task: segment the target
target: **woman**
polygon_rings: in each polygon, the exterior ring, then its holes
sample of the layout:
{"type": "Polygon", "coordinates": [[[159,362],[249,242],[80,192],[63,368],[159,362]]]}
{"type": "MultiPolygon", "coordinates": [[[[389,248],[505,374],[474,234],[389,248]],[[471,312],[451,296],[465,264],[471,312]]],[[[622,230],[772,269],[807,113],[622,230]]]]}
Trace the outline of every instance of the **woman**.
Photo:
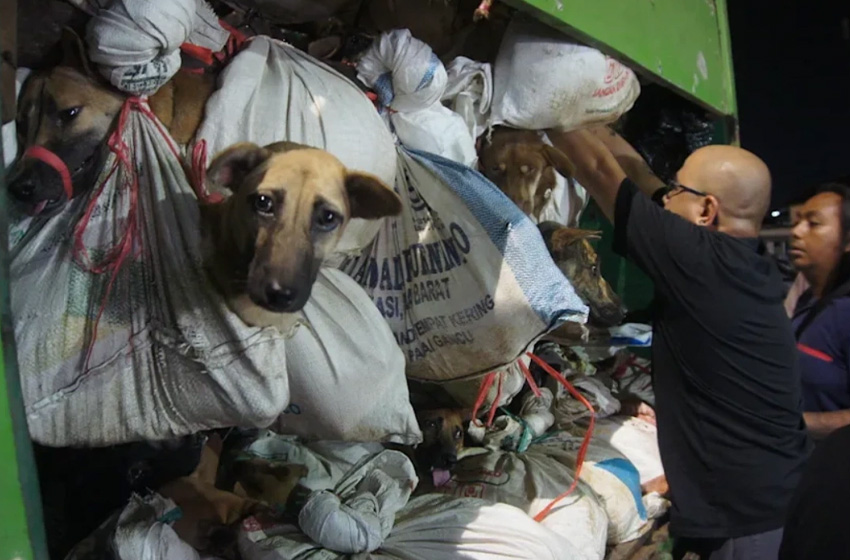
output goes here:
{"type": "Polygon", "coordinates": [[[833,183],[822,186],[818,193],[805,203],[800,213],[800,219],[793,229],[790,256],[793,262],[810,286],[799,299],[792,319],[799,350],[805,418],[810,433],[817,438],[821,438],[842,427],[850,424],[850,189],[845,185],[833,183]]]}

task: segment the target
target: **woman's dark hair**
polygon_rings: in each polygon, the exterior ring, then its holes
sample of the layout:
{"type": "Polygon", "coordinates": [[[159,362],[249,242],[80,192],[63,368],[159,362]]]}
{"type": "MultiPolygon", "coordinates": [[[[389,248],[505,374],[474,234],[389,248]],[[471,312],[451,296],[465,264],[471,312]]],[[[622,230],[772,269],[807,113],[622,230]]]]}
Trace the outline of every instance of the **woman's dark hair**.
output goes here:
{"type": "MultiPolygon", "coordinates": [[[[826,288],[823,295],[812,308],[796,330],[796,336],[798,340],[802,333],[812,322],[820,312],[827,308],[832,301],[840,297],[850,295],[850,253],[843,251],[838,264],[837,269],[826,288]]],[[[850,188],[847,184],[836,182],[822,184],[817,190],[817,194],[830,193],[838,195],[841,199],[839,218],[842,237],[841,244],[846,245],[850,240],[850,188]]]]}

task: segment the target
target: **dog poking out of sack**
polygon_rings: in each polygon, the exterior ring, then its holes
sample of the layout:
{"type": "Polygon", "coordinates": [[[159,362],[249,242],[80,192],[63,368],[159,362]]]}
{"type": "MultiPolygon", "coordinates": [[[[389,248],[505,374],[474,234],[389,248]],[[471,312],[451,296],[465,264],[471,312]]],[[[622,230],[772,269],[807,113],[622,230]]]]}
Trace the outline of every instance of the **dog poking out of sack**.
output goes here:
{"type": "Polygon", "coordinates": [[[602,276],[598,255],[590,244],[590,240],[599,238],[599,232],[566,227],[553,222],[545,222],[537,225],[554,261],[562,272],[569,280],[579,296],[590,308],[589,322],[597,326],[608,327],[620,324],[625,316],[621,300],[602,276]]]}
{"type": "Polygon", "coordinates": [[[479,161],[483,174],[495,184],[527,215],[536,220],[540,220],[540,214],[556,186],[556,173],[571,181],[575,172],[575,167],[568,157],[558,149],[545,143],[537,131],[513,129],[506,127],[494,127],[489,139],[484,137],[479,153],[479,161]]]}
{"type": "Polygon", "coordinates": [[[224,202],[201,205],[209,256],[207,264],[214,282],[225,296],[230,307],[247,324],[253,326],[274,326],[286,333],[295,322],[294,314],[303,308],[309,298],[320,267],[338,242],[350,218],[376,219],[401,212],[401,201],[394,191],[375,176],[346,169],[336,157],[325,151],[289,142],[279,142],[263,147],[249,143],[236,144],[218,155],[211,163],[207,175],[210,182],[233,192],[224,202]]]}
{"type": "Polygon", "coordinates": [[[414,463],[418,472],[426,476],[420,476],[420,485],[426,488],[430,485],[426,482],[430,479],[434,488],[438,488],[446,484],[451,479],[451,470],[457,463],[461,454],[465,447],[465,440],[466,428],[471,418],[469,413],[466,409],[444,408],[418,411],[416,416],[423,436],[423,441],[416,448],[414,452],[414,463]]]}
{"type": "MultiPolygon", "coordinates": [[[[29,149],[14,167],[9,178],[9,189],[13,197],[32,214],[51,213],[58,210],[70,199],[87,191],[95,183],[107,158],[105,140],[127,97],[110,86],[97,74],[86,56],[82,39],[68,28],[63,33],[61,44],[63,59],[58,67],[33,73],[24,84],[18,108],[17,120],[21,138],[20,145],[29,149]],[[55,158],[52,163],[29,150],[48,146],[55,158]],[[63,165],[68,178],[63,178],[56,166],[63,165]]],[[[149,97],[151,109],[178,142],[185,143],[192,137],[203,119],[205,102],[215,88],[215,76],[178,72],[167,85],[149,97]]]]}

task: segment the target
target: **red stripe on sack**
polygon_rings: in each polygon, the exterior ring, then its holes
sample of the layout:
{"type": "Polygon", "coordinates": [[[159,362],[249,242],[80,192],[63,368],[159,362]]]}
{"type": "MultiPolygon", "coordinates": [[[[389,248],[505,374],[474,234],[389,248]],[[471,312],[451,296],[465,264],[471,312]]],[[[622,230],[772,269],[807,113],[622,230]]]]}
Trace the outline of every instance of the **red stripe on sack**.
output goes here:
{"type": "Polygon", "coordinates": [[[797,348],[802,352],[817,359],[830,363],[834,361],[832,357],[825,353],[810,347],[801,343],[797,343],[797,348]]]}

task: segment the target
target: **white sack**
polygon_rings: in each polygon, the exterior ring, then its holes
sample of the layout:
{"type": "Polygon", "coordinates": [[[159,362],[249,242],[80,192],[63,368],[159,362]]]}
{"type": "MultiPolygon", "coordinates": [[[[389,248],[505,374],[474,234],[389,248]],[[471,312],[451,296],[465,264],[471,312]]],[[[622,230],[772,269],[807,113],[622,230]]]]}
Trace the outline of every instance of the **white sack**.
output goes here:
{"type": "Polygon", "coordinates": [[[594,433],[594,440],[605,442],[632,462],[640,474],[640,483],[644,484],[654,479],[664,475],[657,438],[657,427],[637,417],[613,416],[597,421],[594,433]]]}
{"type": "Polygon", "coordinates": [[[438,155],[472,167],[477,160],[474,140],[461,116],[443,106],[440,101],[446,89],[447,75],[445,67],[428,45],[412,36],[408,29],[385,32],[366,52],[358,63],[358,77],[378,93],[379,103],[389,111],[389,119],[392,128],[401,143],[408,148],[438,155]]]}
{"type": "Polygon", "coordinates": [[[442,103],[462,117],[470,132],[471,138],[476,139],[486,131],[490,113],[493,86],[491,64],[477,62],[465,57],[457,57],[447,66],[447,85],[441,99],[442,103]]]}
{"type": "Polygon", "coordinates": [[[112,541],[112,546],[117,560],[199,560],[199,554],[193,547],[181,540],[169,524],[159,521],[178,508],[173,501],[153,493],[150,497],[143,498],[136,495],[132,496],[129,503],[119,515],[112,541]]]}
{"type": "MultiPolygon", "coordinates": [[[[632,463],[612,447],[603,441],[592,438],[589,444],[580,475],[580,480],[593,490],[603,508],[608,519],[607,540],[608,544],[615,545],[637,539],[651,529],[651,523],[648,519],[646,507],[643,502],[638,471],[632,463]]],[[[583,442],[583,435],[572,435],[566,431],[552,434],[538,445],[543,453],[557,455],[570,469],[575,469],[579,451],[583,442]]]]}
{"type": "Polygon", "coordinates": [[[386,450],[370,457],[354,467],[331,491],[314,492],[308,499],[298,517],[299,528],[315,542],[330,550],[347,553],[372,552],[381,546],[393,528],[396,513],[406,505],[418,481],[413,464],[407,456],[397,451],[386,450]]]}
{"type": "Polygon", "coordinates": [[[286,346],[286,362],[289,373],[290,403],[272,427],[275,431],[313,439],[356,441],[389,441],[406,444],[418,443],[422,437],[410,402],[405,374],[405,359],[388,325],[363,289],[341,271],[325,268],[314,285],[310,299],[301,313],[308,326],[299,326],[286,346]]]}
{"type": "Polygon", "coordinates": [[[274,525],[263,524],[253,517],[245,521],[239,536],[239,550],[245,560],[335,560],[345,558],[351,560],[502,560],[509,558],[516,560],[579,560],[584,557],[568,540],[543,524],[539,524],[519,509],[505,504],[494,504],[484,500],[459,498],[431,494],[415,498],[397,513],[393,530],[380,548],[374,552],[349,555],[344,555],[324,549],[311,541],[294,526],[278,524],[274,525]]]}
{"type": "MultiPolygon", "coordinates": [[[[349,168],[374,174],[390,185],[394,184],[396,169],[396,155],[393,139],[371,102],[355,84],[323,63],[285,43],[266,37],[254,37],[229,63],[219,77],[219,88],[211,96],[205,108],[205,117],[196,134],[195,141],[206,140],[209,158],[236,142],[248,141],[263,145],[285,140],[327,150],[349,168]]],[[[336,250],[342,253],[360,250],[373,239],[383,221],[354,218],[349,222],[336,250]]]]}
{"type": "Polygon", "coordinates": [[[386,220],[372,247],[357,257],[347,258],[340,267],[364,287],[389,324],[406,357],[408,377],[433,381],[445,381],[489,373],[515,361],[537,337],[567,320],[585,321],[587,309],[552,260],[536,226],[493,184],[475,170],[433,155],[403,151],[399,152],[398,192],[402,198],[403,214],[386,220]]]}
{"type": "MultiPolygon", "coordinates": [[[[438,491],[460,497],[473,497],[518,507],[532,517],[544,510],[552,501],[568,489],[574,480],[574,471],[568,465],[571,459],[563,450],[533,444],[525,453],[495,450],[465,457],[454,467],[452,479],[438,491]]],[[[573,559],[600,560],[604,557],[608,522],[605,512],[590,487],[580,481],[573,493],[560,501],[542,521],[541,525],[551,530],[568,541],[577,552],[573,559]]]]}
{"type": "Polygon", "coordinates": [[[517,16],[511,21],[505,34],[494,67],[494,87],[491,125],[504,124],[518,128],[536,130],[556,127],[569,130],[613,122],[632,107],[640,92],[639,82],[633,71],[619,62],[595,49],[574,43],[558,31],[529,17],[517,16]]]}
{"type": "Polygon", "coordinates": [[[87,26],[88,57],[98,66],[101,73],[113,86],[127,93],[139,95],[153,94],[179,70],[182,63],[180,47],[185,41],[217,52],[223,48],[230,34],[219,25],[214,12],[204,0],[76,0],[75,4],[95,14],[87,26]]]}

